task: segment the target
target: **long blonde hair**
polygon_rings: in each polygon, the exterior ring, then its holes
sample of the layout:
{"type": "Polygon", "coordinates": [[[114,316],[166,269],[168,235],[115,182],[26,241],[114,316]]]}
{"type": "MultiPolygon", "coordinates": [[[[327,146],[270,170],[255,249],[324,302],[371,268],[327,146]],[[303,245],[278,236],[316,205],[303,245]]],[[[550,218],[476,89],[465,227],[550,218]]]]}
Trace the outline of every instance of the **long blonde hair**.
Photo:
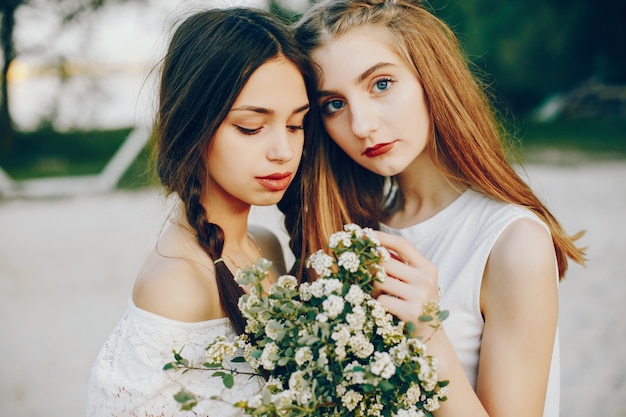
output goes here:
{"type": "MultiPolygon", "coordinates": [[[[557,257],[559,277],[563,278],[568,266],[568,258],[580,264],[585,262],[584,251],[573,244],[583,233],[568,236],[556,219],[515,171],[509,162],[504,144],[508,136],[491,103],[487,88],[474,73],[452,30],[417,1],[405,0],[325,0],[316,4],[307,11],[295,27],[297,39],[309,55],[316,49],[356,27],[371,25],[387,28],[393,37],[397,50],[411,68],[422,85],[434,132],[434,139],[430,141],[428,150],[434,163],[446,177],[499,201],[525,206],[541,218],[550,228],[557,257]]],[[[375,228],[381,219],[389,196],[384,192],[389,189],[384,179],[357,165],[321,130],[315,134],[317,141],[306,147],[299,182],[292,190],[301,204],[298,210],[293,197],[285,211],[287,231],[292,235],[291,249],[299,260],[326,244],[329,234],[339,229],[348,221],[375,228]]],[[[295,265],[295,273],[305,273],[301,262],[295,265]]]]}

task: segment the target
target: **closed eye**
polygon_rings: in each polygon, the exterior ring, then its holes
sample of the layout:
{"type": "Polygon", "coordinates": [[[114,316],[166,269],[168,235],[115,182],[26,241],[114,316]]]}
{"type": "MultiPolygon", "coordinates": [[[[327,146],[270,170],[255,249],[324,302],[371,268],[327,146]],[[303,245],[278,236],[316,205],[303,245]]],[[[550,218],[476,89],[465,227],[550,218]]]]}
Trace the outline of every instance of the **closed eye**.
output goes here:
{"type": "Polygon", "coordinates": [[[254,128],[250,129],[242,127],[242,126],[234,124],[235,127],[241,132],[246,135],[254,135],[260,132],[263,128],[264,127],[254,128]]]}
{"type": "Polygon", "coordinates": [[[287,129],[292,132],[296,132],[304,129],[304,127],[300,125],[289,125],[288,124],[287,129]]]}

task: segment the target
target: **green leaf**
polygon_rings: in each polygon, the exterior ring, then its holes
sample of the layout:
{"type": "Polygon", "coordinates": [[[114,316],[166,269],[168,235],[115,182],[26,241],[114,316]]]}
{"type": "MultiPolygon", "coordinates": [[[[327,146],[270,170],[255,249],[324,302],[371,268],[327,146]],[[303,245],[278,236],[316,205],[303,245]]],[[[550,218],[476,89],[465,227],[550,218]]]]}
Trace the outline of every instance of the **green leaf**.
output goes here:
{"type": "Polygon", "coordinates": [[[172,369],[176,369],[175,365],[173,364],[175,363],[168,363],[164,365],[163,370],[167,370],[165,371],[172,369]]]}
{"type": "Polygon", "coordinates": [[[306,345],[308,346],[312,345],[318,342],[319,342],[320,339],[316,337],[312,336],[307,340],[306,345]]]}
{"type": "Polygon", "coordinates": [[[429,315],[420,315],[418,319],[423,322],[428,322],[433,320],[433,317],[429,315]]]}
{"type": "Polygon", "coordinates": [[[224,375],[222,379],[225,387],[229,389],[231,389],[234,385],[234,378],[233,374],[227,373],[229,374],[224,375]]]}
{"type": "Polygon", "coordinates": [[[216,369],[222,368],[222,365],[220,364],[210,363],[206,362],[208,363],[203,363],[202,366],[209,369],[216,369]]]}
{"type": "Polygon", "coordinates": [[[412,335],[415,330],[415,323],[414,323],[411,321],[406,324],[406,330],[407,334],[412,335]]]}
{"type": "Polygon", "coordinates": [[[379,382],[378,387],[382,390],[387,392],[395,390],[394,389],[394,385],[390,383],[390,382],[386,380],[383,380],[379,382]]]}
{"type": "Polygon", "coordinates": [[[361,384],[360,387],[362,388],[363,392],[371,392],[375,390],[375,388],[373,385],[369,384],[361,384]]]}
{"type": "Polygon", "coordinates": [[[189,365],[189,361],[181,356],[179,352],[173,351],[174,355],[174,357],[177,363],[186,367],[190,366],[189,365]]]}
{"type": "Polygon", "coordinates": [[[438,313],[438,319],[441,323],[442,322],[449,316],[449,311],[447,310],[443,310],[438,313]]]}
{"type": "Polygon", "coordinates": [[[178,393],[174,395],[174,399],[181,404],[181,410],[190,410],[197,404],[197,400],[195,395],[183,389],[181,389],[178,393]]]}
{"type": "Polygon", "coordinates": [[[239,356],[231,359],[231,362],[236,363],[243,363],[245,362],[245,358],[241,356],[239,356]]]}
{"type": "Polygon", "coordinates": [[[227,374],[225,372],[221,371],[217,371],[212,374],[212,376],[217,377],[223,377],[227,374]]]}
{"type": "Polygon", "coordinates": [[[260,415],[258,416],[268,415],[271,410],[269,407],[265,406],[262,406],[258,408],[254,410],[253,410],[251,415],[260,415]]]}
{"type": "Polygon", "coordinates": [[[280,342],[278,343],[280,344],[287,334],[287,331],[283,331],[279,333],[276,338],[276,342],[280,342]]]}

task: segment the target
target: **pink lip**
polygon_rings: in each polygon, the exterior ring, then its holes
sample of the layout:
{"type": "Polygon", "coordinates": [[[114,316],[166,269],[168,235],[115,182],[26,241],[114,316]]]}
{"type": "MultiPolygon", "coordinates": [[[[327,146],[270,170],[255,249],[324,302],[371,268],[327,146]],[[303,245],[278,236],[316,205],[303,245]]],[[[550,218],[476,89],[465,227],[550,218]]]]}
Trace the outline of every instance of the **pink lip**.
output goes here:
{"type": "Polygon", "coordinates": [[[291,181],[291,172],[284,173],[274,173],[267,176],[261,177],[256,177],[257,182],[261,185],[267,189],[271,191],[282,191],[286,189],[289,185],[291,181]]]}
{"type": "Polygon", "coordinates": [[[362,154],[370,158],[376,157],[384,154],[390,151],[394,147],[395,143],[395,141],[393,142],[378,144],[372,147],[368,147],[362,154]]]}

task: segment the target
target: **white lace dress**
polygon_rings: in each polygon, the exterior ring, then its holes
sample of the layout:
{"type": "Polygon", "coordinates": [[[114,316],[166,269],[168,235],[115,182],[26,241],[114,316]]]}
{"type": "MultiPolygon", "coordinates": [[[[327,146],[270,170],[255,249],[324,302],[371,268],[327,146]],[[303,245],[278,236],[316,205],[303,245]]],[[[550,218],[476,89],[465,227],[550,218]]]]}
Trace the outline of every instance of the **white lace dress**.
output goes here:
{"type": "MultiPolygon", "coordinates": [[[[237,335],[227,318],[195,323],[188,323],[171,320],[140,309],[130,299],[128,309],[100,352],[93,367],[88,388],[87,417],[122,416],[162,417],[175,416],[235,416],[242,415],[241,411],[229,405],[241,399],[246,399],[260,391],[263,382],[260,378],[237,375],[233,389],[224,388],[221,378],[211,377],[211,371],[191,371],[183,374],[182,371],[161,370],[166,363],[173,361],[173,350],[182,350],[182,355],[198,366],[204,362],[206,346],[219,335],[231,340],[237,335]],[[198,396],[199,401],[192,411],[181,411],[173,396],[183,387],[198,396]],[[211,400],[214,395],[225,401],[211,400]]],[[[251,371],[248,364],[236,364],[241,371],[251,371]]]]}

